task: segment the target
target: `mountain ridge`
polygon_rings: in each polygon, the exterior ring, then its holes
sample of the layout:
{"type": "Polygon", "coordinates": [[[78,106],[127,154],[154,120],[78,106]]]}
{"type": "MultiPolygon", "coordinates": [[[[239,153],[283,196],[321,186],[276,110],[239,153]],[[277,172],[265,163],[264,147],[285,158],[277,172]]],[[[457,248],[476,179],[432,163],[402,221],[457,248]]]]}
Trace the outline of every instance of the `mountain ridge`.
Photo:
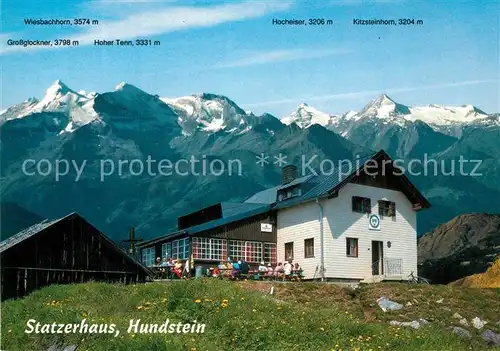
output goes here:
{"type": "MultiPolygon", "coordinates": [[[[299,117],[307,121],[329,121],[326,126],[316,123],[299,125],[294,120],[287,124],[267,112],[259,116],[245,110],[224,95],[203,93],[168,100],[148,93],[128,83],[118,84],[115,90],[102,93],[76,92],[57,81],[50,91],[47,108],[20,116],[24,112],[32,110],[40,101],[32,99],[11,107],[0,115],[1,148],[2,154],[0,196],[49,218],[63,216],[68,210],[77,211],[115,238],[127,232],[129,226],[136,226],[147,238],[175,228],[175,218],[188,212],[194,206],[198,207],[233,198],[243,198],[263,189],[279,184],[280,170],[272,165],[264,169],[256,165],[256,157],[263,154],[273,156],[285,154],[288,164],[300,164],[302,156],[318,155],[312,168],[318,168],[320,160],[354,159],[355,155],[384,149],[394,158],[402,159],[405,163],[428,156],[449,163],[462,155],[469,159],[480,158],[485,161],[478,171],[485,173],[483,177],[409,176],[412,181],[435,206],[419,216],[419,235],[463,212],[486,211],[500,212],[500,205],[490,201],[489,196],[500,196],[499,170],[500,149],[497,142],[500,130],[495,124],[500,115],[491,115],[491,123],[464,122],[453,126],[457,133],[445,133],[435,126],[419,120],[406,120],[403,107],[385,94],[366,105],[372,111],[365,117],[352,110],[332,119],[325,112],[318,118],[314,115],[318,110],[304,103],[300,103],[299,117]],[[236,177],[225,174],[221,177],[189,177],[134,176],[128,172],[120,176],[114,174],[100,182],[99,164],[104,158],[115,165],[121,160],[144,160],[149,156],[155,160],[167,159],[173,162],[192,155],[197,158],[218,159],[226,163],[235,157],[245,165],[242,174],[236,177]],[[69,176],[58,182],[44,176],[28,177],[21,172],[23,159],[67,160],[88,161],[87,169],[77,184],[69,180],[69,176]],[[373,115],[373,109],[385,108],[384,119],[373,115]]],[[[469,106],[460,111],[476,112],[469,106]]]]}

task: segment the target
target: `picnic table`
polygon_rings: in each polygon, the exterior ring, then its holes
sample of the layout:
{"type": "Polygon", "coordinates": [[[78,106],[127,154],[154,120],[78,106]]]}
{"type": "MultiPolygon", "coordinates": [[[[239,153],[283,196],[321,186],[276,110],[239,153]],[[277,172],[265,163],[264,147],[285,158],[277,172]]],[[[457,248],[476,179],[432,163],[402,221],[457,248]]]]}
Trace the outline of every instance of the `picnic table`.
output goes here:
{"type": "Polygon", "coordinates": [[[173,270],[174,266],[153,266],[149,268],[153,271],[154,277],[154,279],[179,279],[173,270]]]}

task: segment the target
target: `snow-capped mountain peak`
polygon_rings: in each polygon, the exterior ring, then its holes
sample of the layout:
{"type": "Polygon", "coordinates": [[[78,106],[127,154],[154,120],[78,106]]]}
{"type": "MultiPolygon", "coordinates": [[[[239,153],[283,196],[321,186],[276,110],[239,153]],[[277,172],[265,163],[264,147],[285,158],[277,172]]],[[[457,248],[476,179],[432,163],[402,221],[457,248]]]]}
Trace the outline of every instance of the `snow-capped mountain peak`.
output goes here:
{"type": "Polygon", "coordinates": [[[252,113],[248,113],[227,97],[222,95],[207,93],[201,93],[172,99],[170,98],[161,98],[161,100],[173,108],[179,115],[178,121],[186,134],[190,134],[198,129],[209,132],[215,132],[223,130],[230,132],[249,130],[251,126],[254,117],[252,113]]]}
{"type": "Polygon", "coordinates": [[[370,117],[387,118],[405,115],[409,114],[410,112],[408,107],[404,105],[398,103],[385,94],[381,94],[376,98],[368,103],[358,115],[361,117],[370,117]]]}
{"type": "Polygon", "coordinates": [[[148,93],[133,85],[125,82],[121,82],[115,87],[114,92],[118,92],[126,94],[128,94],[136,96],[145,95],[149,95],[148,93]]]}
{"type": "Polygon", "coordinates": [[[293,123],[297,124],[300,128],[306,128],[314,124],[318,124],[324,126],[331,124],[332,117],[327,113],[320,111],[306,103],[301,103],[294,112],[289,115],[282,118],[281,122],[287,125],[293,123]]]}
{"type": "Polygon", "coordinates": [[[411,115],[407,117],[410,120],[421,120],[432,125],[448,125],[479,122],[488,118],[489,117],[486,113],[471,104],[459,106],[444,106],[432,104],[431,105],[411,108],[411,115]]]}
{"type": "Polygon", "coordinates": [[[72,90],[65,84],[60,80],[56,80],[46,91],[46,95],[50,96],[52,95],[53,96],[59,94],[63,95],[74,91],[72,90]]]}

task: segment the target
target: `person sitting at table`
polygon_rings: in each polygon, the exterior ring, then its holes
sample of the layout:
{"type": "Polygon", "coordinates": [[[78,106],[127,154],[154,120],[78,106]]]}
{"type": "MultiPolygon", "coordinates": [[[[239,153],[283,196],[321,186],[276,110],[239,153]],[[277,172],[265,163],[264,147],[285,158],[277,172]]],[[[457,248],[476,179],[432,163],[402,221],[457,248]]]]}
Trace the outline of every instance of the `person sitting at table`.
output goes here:
{"type": "Polygon", "coordinates": [[[220,269],[217,267],[216,267],[212,269],[212,277],[217,278],[221,275],[220,269]]]}
{"type": "Polygon", "coordinates": [[[158,268],[160,275],[162,278],[165,275],[167,267],[167,258],[165,257],[161,263],[159,265],[160,268],[158,268]]]}
{"type": "Polygon", "coordinates": [[[234,269],[233,264],[230,262],[228,262],[226,266],[225,264],[226,267],[223,272],[223,276],[227,277],[231,277],[234,269]]]}
{"type": "Polygon", "coordinates": [[[173,267],[175,264],[175,263],[172,258],[169,257],[167,263],[167,264],[169,267],[173,267]]]}
{"type": "Polygon", "coordinates": [[[291,259],[290,261],[286,261],[284,267],[284,271],[285,277],[290,277],[292,273],[292,268],[293,268],[291,259]]]}
{"type": "Polygon", "coordinates": [[[273,276],[274,269],[272,267],[271,263],[268,263],[266,273],[266,277],[270,277],[273,276]]]}
{"type": "Polygon", "coordinates": [[[294,272],[299,274],[302,270],[300,265],[299,263],[295,263],[293,269],[294,272]]]}
{"type": "Polygon", "coordinates": [[[279,262],[275,268],[274,271],[274,275],[275,277],[279,277],[280,274],[284,272],[284,270],[283,266],[281,262],[279,262]]]}
{"type": "Polygon", "coordinates": [[[293,265],[292,274],[292,275],[296,280],[300,280],[302,271],[301,267],[298,262],[293,265]]]}
{"type": "Polygon", "coordinates": [[[157,257],[156,259],[155,266],[158,267],[161,265],[161,261],[162,262],[160,257],[157,257]]]}
{"type": "Polygon", "coordinates": [[[221,261],[219,265],[217,266],[220,270],[224,270],[227,269],[227,266],[224,261],[221,261]]]}
{"type": "Polygon", "coordinates": [[[263,261],[261,262],[260,263],[260,264],[258,268],[259,273],[263,273],[267,272],[267,267],[265,266],[265,262],[263,261]]]}
{"type": "Polygon", "coordinates": [[[179,259],[178,258],[172,270],[173,273],[180,279],[181,277],[183,265],[179,259]]]}
{"type": "Polygon", "coordinates": [[[241,261],[237,261],[232,264],[233,268],[233,273],[232,271],[233,276],[236,276],[240,274],[240,267],[241,261]]]}
{"type": "Polygon", "coordinates": [[[238,262],[240,267],[240,274],[248,274],[250,270],[249,264],[245,261],[243,260],[238,262]]]}

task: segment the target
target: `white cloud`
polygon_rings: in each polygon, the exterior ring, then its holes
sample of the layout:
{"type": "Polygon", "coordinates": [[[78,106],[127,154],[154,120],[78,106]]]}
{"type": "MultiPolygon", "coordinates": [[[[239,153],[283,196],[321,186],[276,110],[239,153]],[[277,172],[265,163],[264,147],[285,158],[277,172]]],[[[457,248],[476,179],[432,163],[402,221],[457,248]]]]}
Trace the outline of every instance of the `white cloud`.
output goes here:
{"type": "Polygon", "coordinates": [[[290,2],[275,2],[271,3],[251,2],[243,2],[245,3],[223,5],[208,7],[170,7],[158,10],[144,12],[132,15],[122,20],[104,24],[90,29],[86,32],[73,38],[85,44],[92,44],[95,39],[100,39],[113,40],[118,38],[123,39],[132,39],[143,36],[149,36],[163,34],[175,31],[188,29],[214,26],[223,23],[243,20],[253,18],[260,17],[269,13],[284,10],[290,6],[290,2]]]}
{"type": "Polygon", "coordinates": [[[277,50],[265,52],[247,53],[245,58],[219,64],[214,67],[218,68],[241,67],[265,64],[277,62],[298,60],[324,57],[351,53],[351,51],[343,49],[293,49],[289,50],[277,50]]]}
{"type": "Polygon", "coordinates": [[[427,90],[439,89],[481,84],[498,82],[498,80],[491,79],[493,80],[479,80],[444,83],[431,85],[410,87],[394,88],[345,93],[305,97],[300,97],[292,99],[283,99],[256,103],[240,104],[246,108],[249,107],[256,107],[278,105],[292,103],[299,101],[314,101],[337,100],[344,100],[353,99],[361,97],[368,97],[384,93],[390,94],[393,93],[407,92],[427,90]]]}
{"type": "Polygon", "coordinates": [[[403,3],[406,1],[404,0],[333,0],[328,3],[329,6],[356,6],[360,5],[379,4],[398,4],[403,3]]]}
{"type": "MultiPolygon", "coordinates": [[[[119,20],[100,23],[99,26],[91,27],[85,31],[70,38],[70,40],[79,40],[79,46],[88,45],[93,45],[94,40],[113,40],[117,39],[128,40],[140,37],[149,37],[186,29],[210,27],[225,23],[261,17],[268,14],[288,9],[293,4],[289,1],[262,2],[248,1],[246,2],[200,7],[202,6],[182,7],[174,6],[144,11],[127,16],[119,20]]],[[[54,49],[58,47],[51,46],[49,47],[32,47],[28,48],[12,47],[3,48],[3,52],[43,49],[54,49]]]]}

